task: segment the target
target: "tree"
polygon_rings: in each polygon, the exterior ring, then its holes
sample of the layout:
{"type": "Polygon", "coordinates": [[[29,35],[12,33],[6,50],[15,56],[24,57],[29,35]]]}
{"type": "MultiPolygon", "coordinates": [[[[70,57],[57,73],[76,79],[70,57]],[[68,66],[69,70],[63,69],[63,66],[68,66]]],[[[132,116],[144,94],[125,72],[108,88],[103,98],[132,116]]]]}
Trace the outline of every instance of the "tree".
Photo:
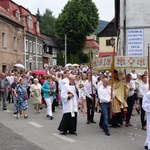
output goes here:
{"type": "Polygon", "coordinates": [[[72,54],[77,54],[81,52],[85,44],[87,34],[88,35],[89,35],[94,32],[97,27],[98,23],[98,10],[92,0],[70,0],[72,1],[68,1],[68,2],[64,8],[61,13],[58,17],[55,23],[55,29],[58,36],[61,44],[63,45],[65,43],[64,39],[66,33],[67,36],[67,54],[69,57],[70,53],[72,54]]]}
{"type": "Polygon", "coordinates": [[[54,28],[56,18],[52,15],[52,11],[48,9],[47,8],[43,15],[40,15],[40,12],[38,8],[36,16],[38,21],[39,21],[40,27],[40,32],[43,33],[54,36],[56,35],[55,32],[55,26],[54,28]]]}

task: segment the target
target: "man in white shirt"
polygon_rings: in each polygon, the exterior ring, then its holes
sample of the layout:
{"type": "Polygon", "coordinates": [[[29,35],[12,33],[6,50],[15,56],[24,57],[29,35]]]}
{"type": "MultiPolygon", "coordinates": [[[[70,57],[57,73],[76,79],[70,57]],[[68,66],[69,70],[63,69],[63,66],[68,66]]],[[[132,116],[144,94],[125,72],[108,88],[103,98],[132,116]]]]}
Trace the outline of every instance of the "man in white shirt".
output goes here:
{"type": "Polygon", "coordinates": [[[84,85],[85,95],[86,95],[87,109],[87,122],[86,122],[87,124],[92,123],[96,123],[94,120],[94,116],[95,102],[96,85],[96,84],[93,80],[92,82],[92,77],[91,73],[88,73],[87,78],[88,76],[88,79],[84,85]]]}
{"type": "Polygon", "coordinates": [[[132,80],[132,75],[131,74],[127,74],[126,77],[126,84],[129,88],[129,90],[127,100],[128,107],[127,107],[126,122],[126,127],[132,126],[132,124],[130,124],[130,120],[131,118],[133,106],[135,102],[134,94],[135,86],[135,82],[136,81],[132,80]]]}
{"type": "Polygon", "coordinates": [[[132,80],[136,80],[137,79],[137,75],[134,69],[130,71],[132,72],[130,73],[132,78],[132,80]]]}
{"type": "Polygon", "coordinates": [[[142,82],[139,83],[139,96],[140,100],[141,112],[141,121],[142,129],[145,130],[146,130],[146,125],[145,116],[145,112],[143,108],[142,107],[142,100],[144,95],[148,92],[148,88],[147,77],[146,75],[143,75],[141,76],[142,82]]]}
{"type": "Polygon", "coordinates": [[[107,136],[111,136],[110,135],[108,127],[108,123],[110,119],[110,108],[111,104],[110,106],[111,98],[111,88],[112,87],[108,86],[109,82],[110,81],[106,78],[103,79],[103,84],[98,90],[98,95],[100,102],[101,110],[102,112],[101,116],[102,114],[101,118],[102,117],[100,124],[101,124],[101,127],[107,136]]]}

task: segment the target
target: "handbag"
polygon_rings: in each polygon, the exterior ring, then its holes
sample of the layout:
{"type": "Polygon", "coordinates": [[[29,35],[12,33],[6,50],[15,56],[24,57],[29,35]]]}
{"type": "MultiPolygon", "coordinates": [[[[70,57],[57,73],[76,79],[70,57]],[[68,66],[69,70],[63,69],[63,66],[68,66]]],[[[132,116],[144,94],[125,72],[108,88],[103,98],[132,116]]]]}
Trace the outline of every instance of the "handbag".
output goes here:
{"type": "Polygon", "coordinates": [[[28,98],[27,94],[24,94],[23,99],[25,100],[29,99],[28,98]]]}

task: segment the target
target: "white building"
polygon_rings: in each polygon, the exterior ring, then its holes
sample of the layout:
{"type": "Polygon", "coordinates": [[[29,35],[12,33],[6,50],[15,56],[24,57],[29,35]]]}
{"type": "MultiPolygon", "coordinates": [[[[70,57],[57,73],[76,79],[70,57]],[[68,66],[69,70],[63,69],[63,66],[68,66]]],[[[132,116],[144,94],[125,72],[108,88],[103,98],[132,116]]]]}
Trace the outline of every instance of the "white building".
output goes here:
{"type": "Polygon", "coordinates": [[[149,10],[150,4],[150,0],[115,0],[115,10],[116,26],[118,30],[119,35],[118,42],[119,50],[118,55],[137,56],[147,56],[148,54],[148,43],[150,43],[150,18],[149,20],[150,14],[150,8],[149,10]]]}

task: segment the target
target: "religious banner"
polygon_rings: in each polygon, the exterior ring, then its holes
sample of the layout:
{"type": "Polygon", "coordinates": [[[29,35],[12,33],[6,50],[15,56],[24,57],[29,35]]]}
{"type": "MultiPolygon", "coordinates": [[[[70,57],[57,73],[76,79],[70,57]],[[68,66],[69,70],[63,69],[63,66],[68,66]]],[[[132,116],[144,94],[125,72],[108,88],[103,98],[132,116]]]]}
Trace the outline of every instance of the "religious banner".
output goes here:
{"type": "MultiPolygon", "coordinates": [[[[147,69],[148,67],[147,57],[137,57],[121,56],[115,56],[115,64],[114,64],[116,69],[138,69],[142,70],[143,69],[147,69]]],[[[93,60],[93,69],[100,70],[102,70],[111,69],[112,59],[112,57],[102,57],[104,58],[100,58],[93,60]]]]}

